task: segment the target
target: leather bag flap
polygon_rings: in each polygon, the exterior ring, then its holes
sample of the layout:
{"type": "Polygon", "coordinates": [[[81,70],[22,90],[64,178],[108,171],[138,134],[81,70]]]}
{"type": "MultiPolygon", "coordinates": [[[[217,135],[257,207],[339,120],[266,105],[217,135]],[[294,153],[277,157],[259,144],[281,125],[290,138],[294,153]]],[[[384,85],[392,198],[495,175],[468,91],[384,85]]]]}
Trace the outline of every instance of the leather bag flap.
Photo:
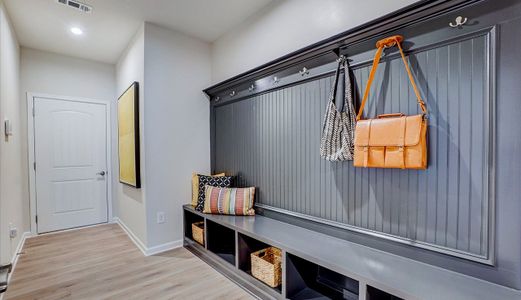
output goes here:
{"type": "Polygon", "coordinates": [[[375,119],[359,120],[356,125],[355,136],[355,146],[412,146],[417,145],[420,141],[421,132],[423,123],[423,115],[415,115],[411,116],[407,116],[387,118],[375,119]]]}

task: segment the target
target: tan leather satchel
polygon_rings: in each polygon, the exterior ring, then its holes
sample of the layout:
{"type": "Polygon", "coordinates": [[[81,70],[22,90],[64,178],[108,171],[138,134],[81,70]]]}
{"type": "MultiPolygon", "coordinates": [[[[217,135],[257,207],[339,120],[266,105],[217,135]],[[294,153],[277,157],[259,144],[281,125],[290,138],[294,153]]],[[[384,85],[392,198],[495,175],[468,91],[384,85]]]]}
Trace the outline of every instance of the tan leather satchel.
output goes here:
{"type": "Polygon", "coordinates": [[[379,40],[376,45],[377,49],[357,118],[355,133],[354,167],[417,169],[427,169],[427,128],[426,107],[417,88],[401,46],[404,37],[398,35],[379,40]],[[369,94],[371,84],[373,80],[384,48],[395,46],[399,48],[400,53],[421,110],[422,114],[409,116],[399,113],[380,115],[375,119],[360,120],[369,94]]]}

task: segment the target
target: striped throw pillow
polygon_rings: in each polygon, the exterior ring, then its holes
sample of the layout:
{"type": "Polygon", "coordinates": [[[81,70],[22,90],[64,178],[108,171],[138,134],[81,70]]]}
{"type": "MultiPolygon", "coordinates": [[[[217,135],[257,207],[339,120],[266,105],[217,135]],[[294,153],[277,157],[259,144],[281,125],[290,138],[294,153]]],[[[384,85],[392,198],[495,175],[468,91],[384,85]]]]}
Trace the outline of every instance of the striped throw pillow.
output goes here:
{"type": "Polygon", "coordinates": [[[223,188],[206,185],[205,192],[204,213],[234,215],[255,215],[255,212],[253,208],[254,202],[255,187],[243,188],[223,188]]]}
{"type": "Polygon", "coordinates": [[[205,199],[205,188],[207,185],[217,187],[232,187],[233,176],[226,176],[216,177],[212,176],[198,175],[199,181],[199,185],[198,202],[195,208],[196,211],[203,211],[204,207],[205,199]]]}

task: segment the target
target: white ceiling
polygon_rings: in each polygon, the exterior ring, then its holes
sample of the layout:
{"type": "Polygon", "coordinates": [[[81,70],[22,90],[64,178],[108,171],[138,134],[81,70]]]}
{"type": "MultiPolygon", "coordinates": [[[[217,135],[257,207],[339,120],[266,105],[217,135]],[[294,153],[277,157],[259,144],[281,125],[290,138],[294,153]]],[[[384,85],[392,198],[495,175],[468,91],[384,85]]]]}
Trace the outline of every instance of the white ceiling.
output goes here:
{"type": "Polygon", "coordinates": [[[268,4],[271,0],[87,0],[81,1],[94,7],[92,14],[86,14],[56,3],[56,0],[3,0],[6,6],[21,45],[27,47],[109,63],[115,63],[141,25],[144,20],[211,42],[268,4]],[[74,36],[69,29],[74,26],[80,27],[85,33],[80,36],[74,36]]]}

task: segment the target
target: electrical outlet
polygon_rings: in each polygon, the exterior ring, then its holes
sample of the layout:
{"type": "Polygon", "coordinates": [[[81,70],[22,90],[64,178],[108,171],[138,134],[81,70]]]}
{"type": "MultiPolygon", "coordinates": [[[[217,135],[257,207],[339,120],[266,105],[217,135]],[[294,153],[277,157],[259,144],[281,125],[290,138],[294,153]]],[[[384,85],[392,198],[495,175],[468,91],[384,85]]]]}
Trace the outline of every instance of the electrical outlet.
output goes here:
{"type": "Polygon", "coordinates": [[[15,227],[10,227],[9,231],[9,235],[11,239],[15,238],[17,235],[17,228],[15,227]]]}
{"type": "Polygon", "coordinates": [[[157,223],[160,224],[165,223],[165,213],[163,212],[157,212],[157,223]]]}

